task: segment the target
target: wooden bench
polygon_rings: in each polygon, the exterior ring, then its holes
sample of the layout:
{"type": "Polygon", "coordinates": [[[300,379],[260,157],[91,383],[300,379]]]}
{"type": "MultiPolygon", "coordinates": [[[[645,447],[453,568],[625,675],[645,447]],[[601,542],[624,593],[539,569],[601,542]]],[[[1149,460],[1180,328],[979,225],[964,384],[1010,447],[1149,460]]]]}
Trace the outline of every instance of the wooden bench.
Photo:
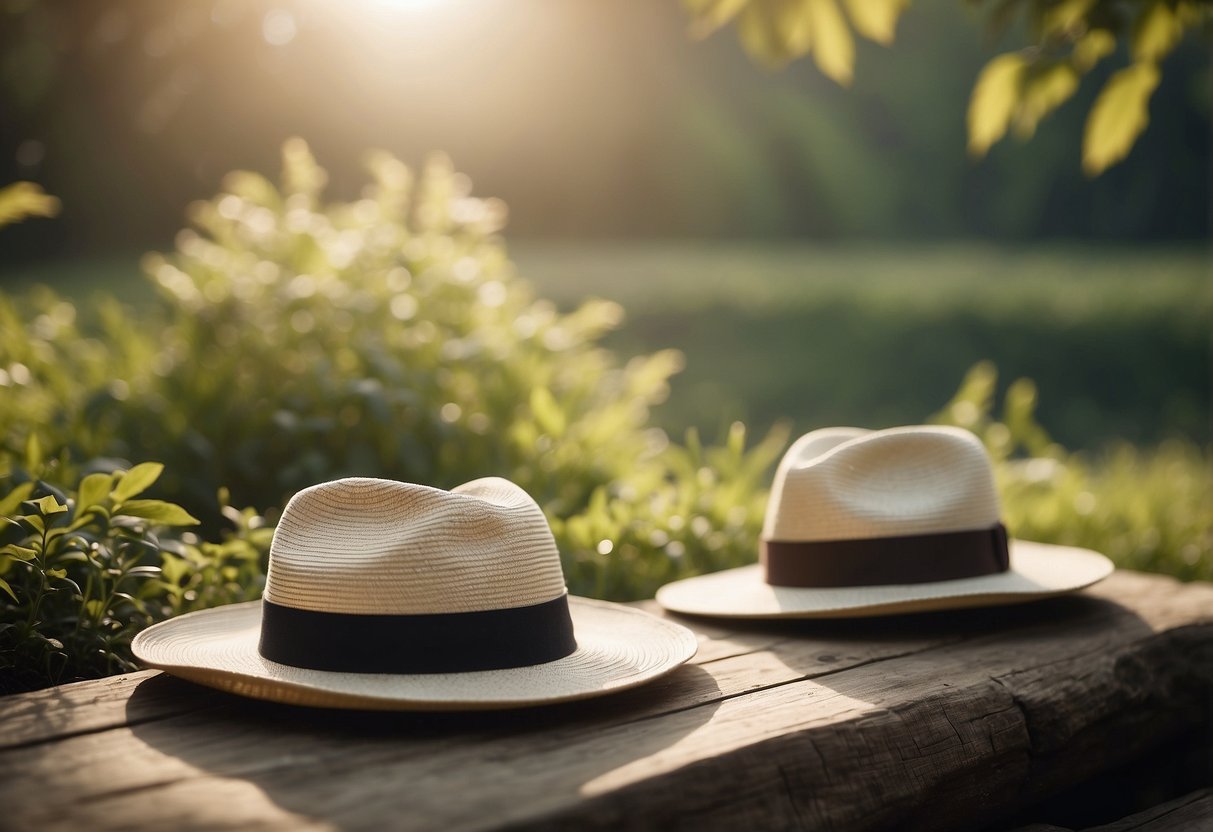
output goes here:
{"type": "MultiPolygon", "coordinates": [[[[16,830],[225,828],[438,830],[495,828],[878,829],[1050,828],[1074,828],[1062,815],[1083,799],[1065,797],[1126,770],[1165,783],[1181,810],[1207,820],[1213,801],[1198,789],[1213,783],[1213,584],[1179,584],[1169,578],[1120,571],[1087,593],[1024,606],[864,621],[730,624],[690,620],[702,641],[695,661],[655,685],[589,702],[518,712],[426,715],[356,713],[285,707],[226,695],[150,671],[0,699],[0,828],[16,830]]],[[[1118,789],[1086,801],[1110,821],[1137,810],[1118,789]]]]}

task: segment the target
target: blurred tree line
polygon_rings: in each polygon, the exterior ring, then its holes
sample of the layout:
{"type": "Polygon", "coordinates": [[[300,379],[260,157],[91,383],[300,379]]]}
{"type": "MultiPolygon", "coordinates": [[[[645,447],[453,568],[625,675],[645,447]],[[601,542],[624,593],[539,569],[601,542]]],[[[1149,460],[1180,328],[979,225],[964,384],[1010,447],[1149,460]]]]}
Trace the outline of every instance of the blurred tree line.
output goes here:
{"type": "Polygon", "coordinates": [[[982,14],[954,0],[921,0],[902,16],[891,48],[856,40],[853,81],[845,91],[803,61],[775,74],[752,63],[733,38],[692,41],[679,3],[503,0],[410,4],[363,0],[331,5],[292,0],[123,0],[102,4],[63,0],[0,0],[0,183],[32,179],[63,199],[62,217],[0,234],[1,259],[161,247],[171,240],[188,202],[212,192],[230,169],[271,170],[282,138],[302,134],[329,159],[338,193],[355,188],[362,150],[375,145],[412,160],[435,148],[447,151],[485,190],[507,199],[515,236],[588,237],[684,236],[921,239],[981,237],[1003,240],[1078,238],[1120,242],[1204,240],[1208,231],[1211,75],[1207,49],[1184,42],[1161,61],[1165,79],[1149,101],[1151,123],[1126,160],[1092,182],[1081,171],[1083,120],[1123,54],[1095,66],[1083,86],[1037,127],[1031,143],[999,142],[978,162],[966,153],[966,115],[974,80],[992,57],[1026,42],[1016,26],[996,38],[982,37],[982,14]]]}

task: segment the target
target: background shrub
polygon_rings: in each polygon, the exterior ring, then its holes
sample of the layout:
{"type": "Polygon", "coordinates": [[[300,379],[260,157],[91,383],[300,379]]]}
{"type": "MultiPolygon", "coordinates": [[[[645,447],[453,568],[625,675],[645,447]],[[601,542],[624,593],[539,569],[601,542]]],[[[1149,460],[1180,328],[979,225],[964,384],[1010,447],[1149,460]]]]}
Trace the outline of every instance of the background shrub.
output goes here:
{"type": "Polygon", "coordinates": [[[447,487],[487,474],[509,477],[532,494],[552,519],[572,590],[616,598],[643,596],[671,577],[745,561],[762,519],[765,471],[778,456],[785,438],[779,430],[747,452],[744,429],[737,425],[721,447],[701,447],[695,435],[681,448],[649,424],[649,409],[667,395],[667,378],[682,365],[678,352],[662,351],[621,363],[597,342],[623,318],[618,304],[591,300],[564,314],[515,276],[498,234],[506,214],[500,202],[471,197],[469,183],[438,156],[417,175],[385,153],[367,159],[371,181],[354,201],[324,203],[326,176],[300,140],[286,144],[281,185],[249,172],[231,175],[222,194],[189,210],[195,227],[178,235],[176,252],[146,258],[160,304],[136,314],[106,299],[94,320],[78,321],[72,307],[44,289],[19,303],[0,302],[5,327],[0,357],[12,393],[0,406],[10,455],[36,433],[48,447],[65,448],[69,458],[159,459],[166,466],[156,491],[201,519],[204,536],[227,527],[215,495],[226,488],[233,503],[264,511],[281,506],[293,492],[318,481],[348,475],[380,476],[447,487]]]}
{"type": "Polygon", "coordinates": [[[110,463],[98,460],[79,475],[61,458],[44,459],[37,439],[30,440],[23,466],[0,475],[0,694],[138,669],[128,649],[132,638],[140,629],[174,614],[258,597],[263,587],[263,561],[273,532],[252,512],[224,508],[235,528],[219,543],[205,543],[184,529],[198,521],[173,503],[139,497],[159,476],[163,466],[147,462],[125,470],[108,470],[110,463]]]}

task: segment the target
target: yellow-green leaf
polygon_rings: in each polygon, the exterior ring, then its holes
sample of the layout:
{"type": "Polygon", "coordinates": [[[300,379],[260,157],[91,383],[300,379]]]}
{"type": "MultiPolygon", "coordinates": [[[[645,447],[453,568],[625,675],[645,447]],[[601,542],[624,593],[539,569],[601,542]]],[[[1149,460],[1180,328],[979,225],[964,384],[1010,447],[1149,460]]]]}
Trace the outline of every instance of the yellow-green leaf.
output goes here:
{"type": "Polygon", "coordinates": [[[27,522],[30,525],[40,534],[45,532],[46,526],[42,516],[35,514],[30,515],[20,515],[17,519],[27,522]]]}
{"type": "Polygon", "coordinates": [[[1021,102],[1015,115],[1015,129],[1019,138],[1030,138],[1040,120],[1074,94],[1079,84],[1079,73],[1070,63],[1060,61],[1035,67],[1027,76],[1021,92],[1021,102]]]}
{"type": "Polygon", "coordinates": [[[532,390],[530,401],[531,409],[537,423],[543,432],[553,437],[558,437],[563,434],[566,424],[564,415],[550,391],[543,387],[537,387],[532,390]]]}
{"type": "Polygon", "coordinates": [[[857,32],[861,35],[880,44],[887,45],[893,42],[897,22],[902,12],[908,3],[908,0],[845,0],[846,10],[857,32]]]}
{"type": "Polygon", "coordinates": [[[60,201],[55,197],[46,194],[40,186],[34,183],[21,181],[13,183],[0,189],[0,227],[15,223],[31,217],[53,217],[59,213],[60,201]]]}
{"type": "Polygon", "coordinates": [[[1088,175],[1095,176],[1127,155],[1136,139],[1148,124],[1148,101],[1160,79],[1159,69],[1154,63],[1135,63],[1111,76],[1094,103],[1086,121],[1083,143],[1083,167],[1088,175]]]}
{"type": "Polygon", "coordinates": [[[845,87],[852,82],[854,58],[854,41],[849,28],[835,0],[808,0],[809,17],[813,54],[816,63],[823,73],[845,87]]]}
{"type": "Polygon", "coordinates": [[[1020,53],[1007,53],[994,58],[983,68],[974,86],[967,114],[968,142],[969,152],[975,156],[983,156],[992,145],[1004,136],[1019,102],[1022,87],[1028,66],[1027,60],[1020,53]]]}
{"type": "Polygon", "coordinates": [[[195,525],[200,522],[178,505],[158,500],[130,500],[124,502],[116,514],[145,519],[158,524],[175,526],[186,525],[195,525]]]}
{"type": "Polygon", "coordinates": [[[62,578],[66,577],[67,573],[66,569],[60,568],[47,569],[45,574],[49,577],[54,578],[62,578]]]}
{"type": "Polygon", "coordinates": [[[7,595],[11,597],[14,602],[20,603],[17,597],[9,584],[4,579],[0,578],[0,587],[7,595]]]}
{"type": "Polygon", "coordinates": [[[33,559],[38,554],[35,549],[14,544],[8,544],[0,548],[0,555],[6,555],[21,561],[28,561],[33,559]]]}
{"type": "Polygon", "coordinates": [[[67,512],[68,507],[59,503],[57,499],[52,495],[47,495],[33,502],[37,505],[40,512],[44,516],[67,512]]]}
{"type": "Polygon", "coordinates": [[[1087,72],[1100,60],[1115,51],[1116,45],[1116,38],[1111,32],[1105,29],[1092,29],[1076,41],[1072,51],[1072,60],[1077,70],[1081,72],[1087,72]]]}
{"type": "Polygon", "coordinates": [[[759,63],[769,68],[779,68],[792,58],[802,55],[809,50],[810,38],[807,0],[750,0],[738,17],[737,24],[739,38],[747,53],[759,63]]]}
{"type": "Polygon", "coordinates": [[[746,52],[757,62],[768,68],[779,68],[789,59],[774,21],[762,2],[756,0],[747,5],[738,17],[737,24],[738,38],[746,52]]]}
{"type": "Polygon", "coordinates": [[[17,511],[21,503],[25,501],[34,488],[34,482],[27,482],[16,486],[11,492],[0,499],[0,516],[11,516],[17,511]]]}
{"type": "Polygon", "coordinates": [[[1095,0],[1062,0],[1046,6],[1039,18],[1039,24],[1040,34],[1047,36],[1063,35],[1078,27],[1094,5],[1095,0]]]}
{"type": "Polygon", "coordinates": [[[120,504],[150,487],[159,477],[163,469],[163,465],[155,462],[147,462],[135,466],[121,476],[117,484],[109,494],[115,504],[120,504]]]}
{"type": "Polygon", "coordinates": [[[813,29],[813,8],[814,0],[765,0],[774,19],[776,28],[782,40],[783,45],[790,57],[798,57],[807,53],[815,36],[813,29]]]}
{"type": "Polygon", "coordinates": [[[1153,0],[1143,10],[1135,22],[1131,37],[1131,51],[1133,59],[1138,62],[1158,61],[1172,50],[1183,35],[1183,24],[1178,13],[1165,0],[1153,0]]]}
{"type": "Polygon", "coordinates": [[[683,0],[683,5],[692,18],[690,29],[691,37],[702,38],[706,37],[733,19],[746,5],[751,0],[683,0]]]}
{"type": "Polygon", "coordinates": [[[80,483],[77,496],[77,515],[81,515],[89,508],[99,504],[107,497],[113,484],[113,475],[103,473],[95,473],[87,476],[80,483]]]}
{"type": "Polygon", "coordinates": [[[26,461],[26,465],[31,471],[41,466],[43,459],[43,453],[40,442],[36,434],[31,433],[27,439],[25,451],[26,461]]]}

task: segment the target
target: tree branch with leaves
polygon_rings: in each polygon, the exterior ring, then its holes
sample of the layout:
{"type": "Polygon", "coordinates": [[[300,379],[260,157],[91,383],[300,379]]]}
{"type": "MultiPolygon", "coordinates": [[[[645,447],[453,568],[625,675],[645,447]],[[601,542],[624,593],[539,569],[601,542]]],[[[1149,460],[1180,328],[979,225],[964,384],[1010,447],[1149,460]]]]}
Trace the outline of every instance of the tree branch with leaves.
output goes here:
{"type": "MultiPolygon", "coordinates": [[[[1148,101],[1162,78],[1160,63],[1186,36],[1208,36],[1213,29],[1213,4],[1207,0],[966,0],[970,5],[987,7],[987,29],[997,37],[1023,22],[1030,41],[1021,48],[992,58],[978,75],[971,94],[967,118],[968,152],[979,158],[1010,132],[1022,140],[1030,139],[1042,119],[1076,94],[1085,75],[1117,52],[1118,44],[1127,43],[1129,63],[1108,77],[1087,116],[1083,137],[1082,166],[1093,177],[1125,158],[1148,123],[1148,101]]],[[[758,63],[774,70],[809,54],[823,73],[844,87],[852,82],[855,59],[855,34],[885,46],[893,43],[896,25],[909,0],[682,0],[691,18],[690,34],[701,39],[733,22],[744,50],[758,63]]]]}

